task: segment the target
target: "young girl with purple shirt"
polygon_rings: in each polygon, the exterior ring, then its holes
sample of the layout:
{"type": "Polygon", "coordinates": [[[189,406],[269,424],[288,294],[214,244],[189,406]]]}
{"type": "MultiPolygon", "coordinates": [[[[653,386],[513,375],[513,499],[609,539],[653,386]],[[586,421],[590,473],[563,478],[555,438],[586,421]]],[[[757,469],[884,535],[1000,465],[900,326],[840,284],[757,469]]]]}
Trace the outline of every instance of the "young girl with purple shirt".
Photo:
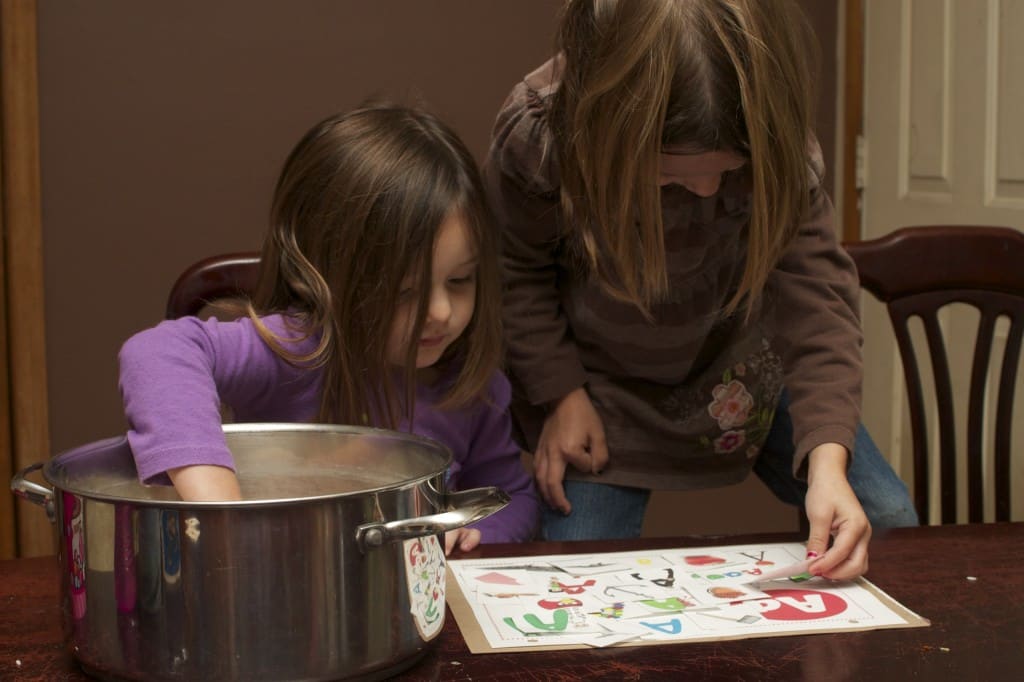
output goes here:
{"type": "Polygon", "coordinates": [[[222,405],[240,422],[318,422],[366,425],[403,430],[440,441],[454,453],[448,482],[453,489],[497,485],[512,497],[508,507],[470,526],[447,533],[446,549],[470,550],[481,542],[519,542],[532,538],[539,514],[538,499],[510,431],[510,385],[499,369],[502,350],[496,237],[473,158],[455,133],[429,113],[380,103],[328,118],[311,129],[290,153],[277,184],[254,297],[240,305],[241,316],[231,321],[190,317],[161,323],[130,338],[120,351],[120,387],[129,424],[128,438],[143,482],[171,482],[186,501],[244,499],[221,426],[222,405]]]}

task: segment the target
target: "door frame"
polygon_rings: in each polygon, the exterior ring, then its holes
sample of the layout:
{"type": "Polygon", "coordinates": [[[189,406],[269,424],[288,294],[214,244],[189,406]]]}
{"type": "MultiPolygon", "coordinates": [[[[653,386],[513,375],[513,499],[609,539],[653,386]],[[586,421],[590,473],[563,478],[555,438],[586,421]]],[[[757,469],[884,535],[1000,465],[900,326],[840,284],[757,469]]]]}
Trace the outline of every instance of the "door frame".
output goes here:
{"type": "Polygon", "coordinates": [[[860,175],[858,146],[863,131],[864,85],[864,0],[843,0],[840,16],[843,42],[842,57],[842,103],[838,135],[841,147],[839,156],[842,236],[843,241],[860,241],[862,234],[861,192],[857,179],[860,175]]]}
{"type": "MultiPolygon", "coordinates": [[[[0,161],[0,203],[2,207],[2,238],[0,245],[0,376],[3,382],[0,398],[0,460],[6,477],[50,456],[46,353],[43,252],[41,212],[37,43],[37,0],[0,0],[0,161]]],[[[39,507],[16,502],[12,495],[0,495],[0,557],[49,555],[55,551],[53,526],[39,507]]]]}

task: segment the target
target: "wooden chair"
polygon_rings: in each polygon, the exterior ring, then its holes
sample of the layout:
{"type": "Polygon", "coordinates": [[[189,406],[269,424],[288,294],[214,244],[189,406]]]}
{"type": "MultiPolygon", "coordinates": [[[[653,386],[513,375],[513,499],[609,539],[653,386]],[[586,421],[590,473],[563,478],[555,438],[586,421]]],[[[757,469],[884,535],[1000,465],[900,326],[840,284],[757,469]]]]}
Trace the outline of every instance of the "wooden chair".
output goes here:
{"type": "Polygon", "coordinates": [[[950,366],[938,316],[939,309],[951,303],[969,304],[980,313],[970,373],[966,426],[967,515],[970,522],[984,521],[983,458],[991,456],[994,475],[995,521],[1009,521],[1011,510],[1011,436],[1014,395],[1024,327],[1024,234],[1011,228],[963,226],[905,227],[881,238],[845,245],[858,267],[862,286],[887,306],[903,364],[912,429],[914,501],[923,524],[927,522],[930,507],[929,490],[928,424],[922,386],[922,377],[908,323],[913,316],[921,319],[929,353],[938,414],[940,502],[940,523],[957,522],[957,442],[950,366]],[[995,405],[986,405],[987,382],[992,364],[994,328],[1000,316],[1009,320],[995,405]],[[995,414],[994,447],[987,450],[984,441],[984,416],[995,414]]]}
{"type": "Polygon", "coordinates": [[[259,254],[255,252],[243,252],[218,255],[201,260],[186,269],[178,278],[172,287],[167,301],[166,318],[171,319],[200,313],[205,306],[219,299],[252,295],[256,285],[259,261],[259,254]]]}

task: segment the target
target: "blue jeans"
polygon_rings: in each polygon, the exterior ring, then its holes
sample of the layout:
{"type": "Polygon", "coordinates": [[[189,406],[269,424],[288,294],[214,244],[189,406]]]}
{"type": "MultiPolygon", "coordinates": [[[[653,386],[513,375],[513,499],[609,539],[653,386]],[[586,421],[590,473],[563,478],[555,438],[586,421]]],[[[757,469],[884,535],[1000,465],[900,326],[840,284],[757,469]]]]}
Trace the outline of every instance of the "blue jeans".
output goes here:
{"type": "MultiPolygon", "coordinates": [[[[547,540],[615,539],[639,536],[650,494],[649,490],[573,480],[565,480],[565,492],[572,505],[572,513],[567,516],[545,507],[542,522],[542,535],[547,540]]],[[[848,480],[874,529],[919,525],[918,517],[906,487],[880,452],[863,425],[859,425],[855,436],[854,457],[847,473],[848,480]]],[[[806,483],[792,476],[792,462],[795,452],[788,396],[784,390],[777,407],[770,432],[754,467],[754,472],[782,502],[802,507],[807,490],[806,483]]]]}

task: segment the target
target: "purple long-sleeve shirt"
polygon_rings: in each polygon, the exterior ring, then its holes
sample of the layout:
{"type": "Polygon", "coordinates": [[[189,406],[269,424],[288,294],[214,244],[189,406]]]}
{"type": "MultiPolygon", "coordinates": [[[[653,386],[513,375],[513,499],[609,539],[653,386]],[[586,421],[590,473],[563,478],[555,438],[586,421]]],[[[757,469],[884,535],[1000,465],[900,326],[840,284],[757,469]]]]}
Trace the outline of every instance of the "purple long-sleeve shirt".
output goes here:
{"type": "MultiPolygon", "coordinates": [[[[204,464],[235,468],[221,426],[221,404],[229,406],[237,422],[315,422],[320,404],[321,370],[296,367],[280,357],[261,339],[251,320],[222,321],[189,317],[161,323],[130,338],[120,350],[120,387],[129,425],[128,437],[141,481],[165,481],[168,468],[204,464]]],[[[413,424],[401,423],[398,429],[440,441],[454,453],[449,473],[449,486],[456,490],[497,485],[512,497],[509,506],[472,526],[480,530],[483,542],[516,542],[531,539],[538,523],[539,504],[531,479],[520,462],[520,448],[511,437],[510,386],[504,375],[496,371],[490,382],[488,398],[458,409],[441,410],[436,406],[443,396],[443,387],[419,384],[413,424]]],[[[295,338],[298,333],[287,328],[281,315],[263,317],[263,323],[282,338],[295,338]]],[[[312,350],[319,339],[312,337],[287,344],[290,350],[303,354],[312,350]]]]}

